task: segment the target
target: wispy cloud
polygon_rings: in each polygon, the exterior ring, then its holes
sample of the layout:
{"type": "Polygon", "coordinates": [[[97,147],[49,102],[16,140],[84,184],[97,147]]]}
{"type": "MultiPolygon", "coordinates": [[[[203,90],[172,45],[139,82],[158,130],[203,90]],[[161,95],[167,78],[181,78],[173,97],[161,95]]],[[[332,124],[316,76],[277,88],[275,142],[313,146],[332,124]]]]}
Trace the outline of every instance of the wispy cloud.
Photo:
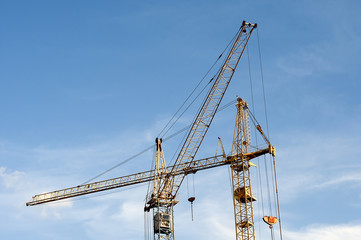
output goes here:
{"type": "Polygon", "coordinates": [[[293,76],[309,76],[313,74],[325,71],[335,71],[335,68],[332,67],[325,55],[321,53],[319,48],[308,48],[310,49],[305,48],[300,50],[296,53],[294,53],[284,57],[278,59],[277,62],[278,67],[285,72],[293,76]]]}
{"type": "Polygon", "coordinates": [[[0,167],[0,176],[1,182],[7,189],[11,188],[15,189],[19,188],[22,183],[21,179],[24,175],[24,173],[19,171],[10,171],[8,170],[4,167],[0,167]]]}
{"type": "Polygon", "coordinates": [[[277,158],[278,162],[279,171],[282,176],[280,186],[282,192],[287,192],[287,196],[292,199],[306,190],[314,190],[322,188],[328,188],[345,182],[352,183],[359,183],[361,176],[361,167],[358,156],[360,155],[361,151],[358,145],[359,139],[357,127],[352,134],[333,134],[317,132],[318,133],[308,132],[294,132],[287,135],[277,136],[283,138],[287,138],[288,142],[283,142],[279,149],[277,158]]]}
{"type": "MultiPolygon", "coordinates": [[[[313,74],[325,73],[330,74],[341,73],[350,74],[350,67],[354,68],[356,63],[350,64],[351,60],[357,60],[361,49],[359,43],[361,39],[361,35],[359,34],[357,25],[351,21],[349,25],[341,21],[334,21],[332,25],[328,24],[324,29],[329,37],[317,42],[306,42],[300,44],[289,53],[278,57],[276,63],[280,69],[291,76],[300,77],[306,76],[309,77],[313,74]]],[[[316,32],[312,32],[310,36],[319,34],[323,31],[318,31],[316,32]]],[[[331,20],[334,17],[328,16],[331,20]]]]}
{"type": "Polygon", "coordinates": [[[351,173],[353,174],[337,177],[332,179],[328,181],[327,181],[317,184],[314,185],[314,188],[324,188],[332,186],[336,186],[341,184],[345,185],[344,184],[348,183],[348,184],[352,183],[356,183],[361,184],[361,173],[351,173]]]}
{"type": "Polygon", "coordinates": [[[308,240],[312,239],[323,240],[337,240],[342,239],[355,240],[359,240],[361,237],[361,224],[349,223],[350,224],[334,225],[312,225],[301,229],[297,231],[285,231],[285,238],[291,240],[308,240]]]}
{"type": "MultiPolygon", "coordinates": [[[[63,176],[47,174],[45,170],[40,176],[35,168],[28,171],[11,170],[4,166],[0,170],[3,188],[8,191],[1,194],[1,204],[14,212],[18,212],[17,218],[33,219],[35,223],[58,220],[62,224],[73,222],[84,232],[89,239],[97,239],[105,236],[109,239],[115,239],[115,235],[129,236],[131,240],[135,234],[141,238],[143,234],[143,201],[146,190],[145,188],[130,190],[125,193],[95,197],[88,200],[76,201],[71,200],[25,210],[25,201],[40,190],[56,190],[49,187],[54,186],[72,186],[79,176],[74,176],[69,178],[69,174],[63,176]],[[12,205],[16,201],[16,207],[12,205]]],[[[357,148],[357,142],[353,137],[348,138],[308,133],[298,133],[295,138],[291,139],[281,147],[278,153],[279,181],[281,196],[286,196],[289,201],[305,193],[316,192],[319,188],[326,189],[346,182],[351,183],[359,183],[360,179],[357,173],[357,160],[353,157],[357,148]],[[345,151],[349,160],[347,165],[343,164],[342,167],[347,169],[331,179],[327,177],[338,170],[339,159],[345,156],[345,151]],[[342,175],[350,169],[355,170],[352,175],[342,175]],[[307,157],[304,153],[307,148],[307,157]]],[[[226,169],[209,170],[207,174],[197,174],[196,181],[197,200],[195,206],[195,222],[191,222],[189,205],[186,201],[184,188],[182,202],[176,206],[176,228],[179,236],[187,236],[182,231],[186,231],[199,239],[208,239],[215,236],[219,239],[228,239],[234,237],[233,209],[232,205],[228,174],[226,169]]],[[[151,129],[128,138],[128,143],[120,149],[118,148],[121,137],[89,146],[83,146],[59,149],[42,147],[28,150],[19,149],[25,154],[31,152],[31,159],[40,162],[45,162],[48,158],[52,163],[62,161],[60,170],[65,172],[68,167],[74,166],[73,162],[83,159],[94,161],[103,158],[116,159],[117,156],[131,152],[138,146],[153,141],[149,136],[154,135],[151,129]],[[139,138],[144,140],[137,142],[139,138]]],[[[307,233],[310,238],[329,229],[324,228],[318,231],[312,229],[307,233]]],[[[296,232],[286,232],[297,240],[306,238],[297,238],[296,232]]],[[[79,168],[88,161],[84,160],[77,163],[76,168],[79,168]]],[[[95,172],[103,165],[95,162],[95,172]]],[[[255,206],[256,215],[261,215],[255,206]]],[[[110,161],[103,164],[108,166],[110,161]]]]}

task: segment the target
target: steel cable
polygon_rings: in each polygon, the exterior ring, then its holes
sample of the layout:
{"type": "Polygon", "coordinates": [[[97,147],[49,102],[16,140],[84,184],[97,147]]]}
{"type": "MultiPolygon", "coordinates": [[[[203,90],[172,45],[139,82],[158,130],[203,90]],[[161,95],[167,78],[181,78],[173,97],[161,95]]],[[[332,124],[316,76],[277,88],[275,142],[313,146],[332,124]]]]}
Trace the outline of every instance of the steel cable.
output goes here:
{"type": "MultiPolygon", "coordinates": [[[[148,147],[143,150],[119,163],[108,169],[104,171],[92,178],[88,180],[81,184],[82,185],[86,184],[98,178],[111,171],[128,162],[132,160],[150,150],[155,147],[153,143],[152,145],[148,147]]],[[[176,136],[188,129],[191,125],[189,125],[179,130],[174,133],[163,139],[163,142],[167,142],[166,141],[171,139],[176,136]]],[[[219,108],[218,111],[219,112],[227,108],[233,104],[234,102],[235,104],[235,100],[232,101],[219,108]]]]}
{"type": "MultiPolygon", "coordinates": [[[[161,135],[173,120],[175,117],[180,111],[196,90],[201,84],[209,73],[214,67],[219,60],[223,55],[225,51],[226,51],[237,36],[239,34],[240,28],[222,52],[217,59],[206,73],[197,85],[192,91],[190,94],[178,109],[171,118],[166,125],[161,131],[158,135],[158,136],[162,136],[161,135]]],[[[164,136],[174,125],[179,119],[180,117],[177,118],[177,119],[169,128],[163,135],[164,136]]],[[[197,95],[197,96],[186,109],[187,109],[194,103],[195,99],[197,99],[200,94],[197,95]]],[[[211,82],[218,73],[216,73],[215,76],[213,76],[206,86],[211,82]]],[[[205,88],[203,88],[201,92],[204,91],[205,88]]],[[[183,113],[180,115],[183,115],[184,111],[183,113]]],[[[219,69],[218,72],[220,71],[219,69]]]]}

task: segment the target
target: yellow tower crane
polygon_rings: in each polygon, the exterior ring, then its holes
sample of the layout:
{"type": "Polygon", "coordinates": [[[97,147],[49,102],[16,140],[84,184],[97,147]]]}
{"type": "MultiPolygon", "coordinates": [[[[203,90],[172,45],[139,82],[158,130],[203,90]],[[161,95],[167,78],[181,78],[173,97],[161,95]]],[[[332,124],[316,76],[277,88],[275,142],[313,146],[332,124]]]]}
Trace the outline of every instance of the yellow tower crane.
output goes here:
{"type": "Polygon", "coordinates": [[[267,148],[252,151],[251,146],[249,117],[254,117],[250,113],[246,102],[239,98],[237,100],[237,113],[231,154],[227,156],[223,154],[197,160],[194,160],[197,152],[210,126],[244,51],[253,31],[258,26],[244,21],[236,36],[225,60],[218,73],[208,94],[195,119],[173,166],[166,167],[161,139],[156,139],[156,158],[154,170],[132,174],[107,180],[94,182],[56,191],[35,195],[25,205],[30,206],[98,192],[146,182],[153,182],[153,187],[147,195],[144,210],[153,212],[153,220],[154,240],[164,239],[169,240],[174,240],[174,223],[173,208],[177,203],[176,197],[180,187],[186,175],[198,171],[225,165],[230,165],[232,174],[233,198],[236,235],[236,240],[255,240],[253,208],[252,202],[256,200],[252,192],[250,173],[250,167],[255,165],[249,160],[268,153],[275,156],[275,149],[264,134],[259,124],[255,126],[258,131],[263,137],[267,144],[267,148]]]}

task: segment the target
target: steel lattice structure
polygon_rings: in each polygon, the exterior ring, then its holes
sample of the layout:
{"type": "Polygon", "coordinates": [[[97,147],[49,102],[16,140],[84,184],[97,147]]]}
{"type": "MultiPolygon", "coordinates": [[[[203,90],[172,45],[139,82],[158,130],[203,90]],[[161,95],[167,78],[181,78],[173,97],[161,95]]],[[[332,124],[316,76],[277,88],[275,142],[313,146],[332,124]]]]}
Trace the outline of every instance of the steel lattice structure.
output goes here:
{"type": "Polygon", "coordinates": [[[232,149],[232,155],[235,161],[231,163],[233,194],[233,199],[235,220],[236,238],[238,240],[255,240],[253,207],[252,202],[257,200],[252,193],[250,173],[250,169],[253,164],[249,160],[244,154],[249,152],[249,147],[251,143],[248,112],[247,111],[248,108],[246,103],[239,98],[237,105],[237,114],[234,135],[232,149]]]}
{"type": "MultiPolygon", "coordinates": [[[[184,179],[187,174],[193,174],[198,171],[225,165],[230,165],[232,174],[233,196],[236,236],[237,240],[255,240],[253,209],[252,202],[257,200],[252,193],[250,173],[250,167],[254,165],[249,160],[268,153],[275,155],[275,150],[264,134],[258,123],[256,127],[267,143],[268,147],[260,150],[250,151],[251,138],[250,140],[249,111],[246,103],[239,98],[237,104],[237,114],[232,147],[232,152],[228,157],[224,154],[198,160],[194,160],[196,155],[216,113],[249,40],[257,24],[248,23],[244,21],[217,76],[213,81],[213,84],[195,119],[184,143],[173,166],[166,167],[160,138],[156,140],[157,151],[154,170],[147,171],[102,181],[95,182],[41,194],[36,195],[25,205],[30,206],[84,195],[146,182],[153,181],[153,190],[148,193],[144,211],[153,210],[154,240],[174,240],[174,224],[173,207],[177,202],[175,198],[184,179]],[[161,226],[164,222],[167,226],[161,226]]],[[[253,121],[255,121],[253,115],[251,115],[253,121]]]]}
{"type": "MultiPolygon", "coordinates": [[[[258,26],[255,24],[247,23],[244,21],[220,70],[214,81],[213,85],[208,94],[193,124],[181,149],[174,166],[171,172],[177,172],[180,165],[185,162],[189,163],[193,161],[200,146],[211,124],[216,112],[227,89],[245,49],[254,29],[258,26]]],[[[181,184],[184,179],[185,175],[180,174],[178,175],[170,176],[164,183],[163,187],[159,192],[157,196],[166,195],[171,199],[175,198],[181,184]]]]}

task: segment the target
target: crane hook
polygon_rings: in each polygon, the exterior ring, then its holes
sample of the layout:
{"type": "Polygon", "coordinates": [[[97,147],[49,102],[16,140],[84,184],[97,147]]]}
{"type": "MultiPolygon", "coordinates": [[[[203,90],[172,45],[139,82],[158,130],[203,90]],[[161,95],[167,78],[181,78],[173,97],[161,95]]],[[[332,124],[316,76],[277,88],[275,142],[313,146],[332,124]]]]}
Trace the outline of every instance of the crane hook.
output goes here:
{"type": "Polygon", "coordinates": [[[188,200],[191,204],[191,210],[192,222],[193,220],[193,203],[195,199],[195,197],[189,197],[188,200]]]}

